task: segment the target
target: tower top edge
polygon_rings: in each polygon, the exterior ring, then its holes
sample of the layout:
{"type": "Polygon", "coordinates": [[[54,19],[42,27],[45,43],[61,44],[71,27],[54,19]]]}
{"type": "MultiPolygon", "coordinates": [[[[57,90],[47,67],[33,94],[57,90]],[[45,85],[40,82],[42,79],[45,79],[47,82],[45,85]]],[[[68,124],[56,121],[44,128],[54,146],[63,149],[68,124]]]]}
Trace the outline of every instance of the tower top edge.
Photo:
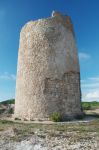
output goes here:
{"type": "Polygon", "coordinates": [[[36,26],[37,23],[44,22],[49,22],[50,20],[54,20],[58,22],[59,23],[60,23],[65,27],[69,29],[73,32],[73,28],[72,23],[70,16],[66,15],[64,15],[58,11],[52,11],[51,17],[36,19],[38,20],[33,20],[29,21],[22,27],[21,31],[25,29],[28,25],[35,24],[36,26]]]}

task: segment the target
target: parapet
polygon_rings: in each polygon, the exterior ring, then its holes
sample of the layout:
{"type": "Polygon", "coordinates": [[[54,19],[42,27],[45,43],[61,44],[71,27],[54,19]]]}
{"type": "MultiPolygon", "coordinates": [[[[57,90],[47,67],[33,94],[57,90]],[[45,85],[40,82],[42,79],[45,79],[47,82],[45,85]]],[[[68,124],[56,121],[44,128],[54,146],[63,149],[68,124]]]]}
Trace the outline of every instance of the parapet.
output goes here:
{"type": "Polygon", "coordinates": [[[67,15],[63,15],[59,12],[55,11],[52,12],[52,17],[55,17],[57,20],[58,21],[60,22],[67,28],[72,32],[73,32],[74,35],[74,32],[72,22],[69,16],[67,15]]]}
{"type": "Polygon", "coordinates": [[[57,11],[53,11],[51,17],[48,18],[44,18],[36,20],[32,20],[27,23],[23,26],[22,31],[33,24],[36,24],[34,25],[39,24],[42,22],[45,23],[43,22],[48,22],[49,24],[54,22],[55,21],[58,23],[62,24],[63,26],[73,33],[74,36],[74,31],[71,19],[68,15],[64,15],[57,11]]]}

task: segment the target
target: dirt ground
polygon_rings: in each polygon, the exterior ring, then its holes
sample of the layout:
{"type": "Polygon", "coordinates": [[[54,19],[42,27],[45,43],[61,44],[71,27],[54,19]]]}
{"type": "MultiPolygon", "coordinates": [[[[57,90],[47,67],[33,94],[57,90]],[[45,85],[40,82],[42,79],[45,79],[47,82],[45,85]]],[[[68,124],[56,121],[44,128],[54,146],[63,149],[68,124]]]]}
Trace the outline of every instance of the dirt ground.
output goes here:
{"type": "Polygon", "coordinates": [[[36,122],[35,123],[27,122],[15,121],[15,122],[7,120],[4,120],[3,117],[0,121],[0,150],[46,150],[99,150],[99,119],[97,118],[92,118],[88,120],[84,120],[71,122],[49,123],[42,122],[44,123],[36,122]]]}
{"type": "Polygon", "coordinates": [[[57,122],[57,123],[49,121],[29,121],[13,120],[13,119],[12,115],[8,113],[10,109],[6,109],[5,106],[1,111],[4,109],[8,111],[3,111],[6,113],[1,113],[0,118],[0,150],[99,150],[99,109],[85,111],[86,114],[84,118],[80,120],[76,120],[64,122],[57,122]]]}

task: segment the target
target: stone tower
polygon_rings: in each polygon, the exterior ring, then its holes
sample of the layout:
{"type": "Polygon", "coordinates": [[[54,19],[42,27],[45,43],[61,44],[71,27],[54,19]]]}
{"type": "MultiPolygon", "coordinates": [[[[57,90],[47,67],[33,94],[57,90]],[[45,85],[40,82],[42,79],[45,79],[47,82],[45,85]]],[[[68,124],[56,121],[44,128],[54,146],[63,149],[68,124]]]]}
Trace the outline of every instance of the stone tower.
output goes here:
{"type": "Polygon", "coordinates": [[[20,35],[20,42],[18,58],[17,76],[16,87],[15,113],[15,117],[31,120],[40,119],[46,119],[54,112],[59,112],[63,118],[68,117],[74,117],[78,115],[82,114],[81,108],[81,104],[80,97],[81,99],[80,84],[80,74],[78,57],[77,50],[75,42],[75,37],[71,20],[69,16],[65,16],[57,12],[53,12],[51,17],[44,19],[40,19],[36,21],[31,21],[26,24],[22,29],[20,35]]]}

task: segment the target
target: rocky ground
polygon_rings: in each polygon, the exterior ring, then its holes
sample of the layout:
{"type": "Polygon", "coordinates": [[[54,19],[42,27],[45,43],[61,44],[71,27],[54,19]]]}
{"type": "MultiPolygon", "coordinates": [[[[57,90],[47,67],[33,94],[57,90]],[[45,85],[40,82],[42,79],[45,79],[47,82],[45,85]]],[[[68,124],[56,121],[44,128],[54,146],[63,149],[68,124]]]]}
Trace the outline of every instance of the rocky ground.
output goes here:
{"type": "Polygon", "coordinates": [[[41,123],[43,124],[37,123],[39,124],[31,123],[23,123],[15,122],[4,120],[0,120],[0,150],[98,150],[99,148],[99,121],[98,119],[90,122],[83,122],[65,123],[45,124],[41,123]]]}
{"type": "MultiPolygon", "coordinates": [[[[88,116],[82,120],[81,121],[67,122],[56,123],[48,122],[36,122],[20,121],[16,120],[16,121],[11,120],[11,115],[10,113],[14,111],[12,111],[13,105],[9,105],[9,107],[5,106],[7,107],[2,106],[0,117],[0,150],[99,150],[99,112],[98,108],[94,115],[88,116]]],[[[87,113],[92,113],[88,111],[87,113]]]]}

